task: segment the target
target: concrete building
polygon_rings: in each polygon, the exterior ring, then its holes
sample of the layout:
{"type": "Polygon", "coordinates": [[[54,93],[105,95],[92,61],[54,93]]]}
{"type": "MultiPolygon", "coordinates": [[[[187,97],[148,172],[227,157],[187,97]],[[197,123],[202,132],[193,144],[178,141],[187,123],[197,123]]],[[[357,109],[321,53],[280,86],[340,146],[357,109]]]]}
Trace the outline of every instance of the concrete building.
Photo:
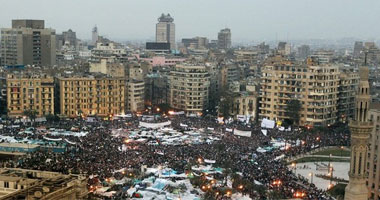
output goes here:
{"type": "Polygon", "coordinates": [[[170,72],[169,79],[169,103],[171,107],[178,110],[185,111],[186,113],[197,114],[201,113],[208,106],[209,96],[210,77],[208,72],[205,66],[185,64],[181,65],[177,65],[174,70],[170,72]]]}
{"type": "Polygon", "coordinates": [[[298,52],[297,57],[300,59],[306,59],[310,54],[310,46],[308,45],[303,45],[299,47],[298,48],[298,52]]]}
{"type": "Polygon", "coordinates": [[[334,56],[334,51],[330,50],[316,50],[318,51],[314,51],[310,57],[317,63],[322,64],[327,64],[331,62],[334,56]]]}
{"type": "Polygon", "coordinates": [[[369,92],[368,71],[369,73],[368,67],[360,67],[360,79],[358,91],[356,99],[355,112],[355,119],[350,121],[349,125],[351,132],[351,155],[350,168],[348,173],[349,175],[349,182],[345,189],[345,200],[367,200],[369,192],[366,185],[366,181],[368,177],[368,171],[367,169],[368,165],[367,161],[368,153],[368,143],[371,133],[373,129],[373,123],[369,119],[369,111],[371,99],[369,92]]]}
{"type": "Polygon", "coordinates": [[[231,113],[234,116],[240,115],[249,116],[251,120],[252,121],[256,120],[257,116],[257,111],[258,105],[257,107],[258,94],[253,92],[239,92],[233,99],[233,104],[232,108],[231,113]]]}
{"type": "Polygon", "coordinates": [[[220,49],[227,49],[231,48],[231,30],[228,28],[224,28],[226,29],[222,29],[218,34],[217,47],[220,49]]]}
{"type": "Polygon", "coordinates": [[[338,111],[337,115],[339,121],[345,123],[354,118],[355,99],[357,91],[357,89],[359,81],[359,74],[355,71],[352,69],[348,69],[345,67],[341,67],[340,70],[339,78],[338,97],[338,111]]]}
{"type": "Polygon", "coordinates": [[[187,48],[194,49],[204,49],[208,48],[208,39],[205,37],[196,37],[192,38],[183,38],[182,41],[183,45],[187,48]]]}
{"type": "Polygon", "coordinates": [[[158,23],[156,25],[156,42],[161,42],[170,43],[170,48],[171,50],[175,50],[176,49],[175,32],[175,24],[173,23],[174,19],[169,15],[171,14],[164,15],[166,14],[162,14],[158,19],[158,23]]]}
{"type": "Polygon", "coordinates": [[[93,116],[108,117],[112,115],[122,114],[125,113],[125,78],[111,77],[103,75],[88,75],[86,76],[58,77],[57,80],[57,90],[59,93],[59,98],[55,98],[58,102],[60,114],[67,117],[88,116],[93,116]]]}
{"type": "Polygon", "coordinates": [[[64,44],[68,43],[69,44],[75,48],[77,45],[77,43],[76,32],[75,32],[70,29],[67,31],[62,32],[63,41],[63,45],[64,44]]]}
{"type": "Polygon", "coordinates": [[[27,65],[50,66],[55,65],[56,61],[56,42],[55,29],[45,28],[43,20],[12,20],[12,28],[1,28],[1,49],[2,65],[27,65]]]}
{"type": "Polygon", "coordinates": [[[24,111],[30,110],[31,111],[36,111],[37,118],[43,116],[50,114],[54,114],[54,78],[44,75],[37,75],[9,74],[7,77],[7,102],[8,116],[13,117],[19,117],[24,115],[24,111]]]}
{"type": "Polygon", "coordinates": [[[368,195],[369,199],[376,200],[380,199],[380,168],[376,166],[380,166],[380,159],[376,159],[380,156],[380,150],[379,145],[380,139],[380,103],[371,103],[369,113],[369,120],[374,123],[373,129],[369,138],[368,147],[369,147],[368,152],[368,161],[367,166],[368,176],[367,183],[368,191],[368,195]]]}
{"type": "Polygon", "coordinates": [[[131,79],[129,79],[126,84],[127,92],[126,99],[127,97],[127,104],[126,108],[127,111],[136,112],[140,112],[144,110],[145,108],[145,82],[141,80],[131,79]]]}
{"type": "Polygon", "coordinates": [[[60,173],[43,171],[12,168],[2,168],[0,171],[0,199],[8,200],[17,199],[49,199],[74,200],[87,199],[88,192],[87,187],[87,178],[77,175],[65,175],[60,173]]]}
{"type": "Polygon", "coordinates": [[[292,99],[297,99],[301,102],[302,108],[300,112],[300,125],[305,125],[314,126],[334,124],[337,119],[338,92],[339,76],[339,67],[332,65],[320,65],[310,62],[306,65],[293,63],[282,58],[276,57],[274,62],[265,66],[262,70],[260,101],[260,111],[259,115],[260,119],[266,118],[274,120],[284,121],[287,117],[285,111],[288,101],[292,99]]]}
{"type": "Polygon", "coordinates": [[[183,62],[187,59],[183,58],[170,57],[160,56],[153,56],[155,57],[147,58],[139,58],[139,60],[141,60],[145,61],[149,63],[154,67],[159,66],[163,67],[164,66],[174,66],[179,63],[183,62]]]}
{"type": "Polygon", "coordinates": [[[96,46],[96,44],[99,38],[98,29],[96,25],[95,25],[93,29],[92,30],[92,37],[91,44],[94,46],[96,46]]]}
{"type": "Polygon", "coordinates": [[[92,73],[102,73],[112,77],[125,77],[125,67],[123,64],[116,62],[111,59],[101,59],[100,62],[91,62],[89,72],[92,73]]]}
{"type": "Polygon", "coordinates": [[[353,56],[355,58],[361,57],[359,56],[361,55],[363,50],[364,50],[364,46],[363,42],[359,41],[356,41],[354,45],[353,56]]]}
{"type": "Polygon", "coordinates": [[[145,78],[145,105],[150,106],[156,106],[160,104],[166,104],[169,102],[168,97],[168,78],[166,74],[156,73],[151,73],[153,74],[148,74],[145,78]]]}
{"type": "Polygon", "coordinates": [[[291,53],[291,45],[289,43],[285,42],[280,42],[278,43],[278,47],[277,49],[279,54],[284,55],[290,55],[291,53]]]}

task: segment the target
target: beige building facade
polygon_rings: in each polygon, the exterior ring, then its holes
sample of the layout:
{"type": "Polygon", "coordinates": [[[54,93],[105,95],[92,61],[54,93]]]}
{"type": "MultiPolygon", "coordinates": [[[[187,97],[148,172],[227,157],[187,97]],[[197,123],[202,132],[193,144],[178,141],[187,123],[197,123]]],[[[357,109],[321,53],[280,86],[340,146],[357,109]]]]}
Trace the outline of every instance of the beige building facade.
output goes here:
{"type": "Polygon", "coordinates": [[[17,199],[38,199],[61,200],[75,200],[86,199],[88,194],[87,185],[87,179],[84,177],[76,175],[64,175],[60,173],[43,171],[12,168],[2,168],[0,171],[0,199],[8,200],[17,199]]]}
{"type": "Polygon", "coordinates": [[[111,60],[107,59],[100,59],[100,61],[98,62],[91,62],[89,72],[92,73],[101,73],[114,77],[125,77],[125,68],[123,64],[115,62],[111,60]]]}
{"type": "Polygon", "coordinates": [[[374,123],[374,127],[369,138],[368,161],[367,165],[368,177],[367,183],[368,189],[369,194],[368,195],[369,199],[377,200],[380,199],[380,168],[377,166],[380,166],[380,159],[377,158],[380,156],[380,150],[379,146],[380,142],[380,103],[371,103],[369,113],[369,120],[374,123]]]}
{"type": "Polygon", "coordinates": [[[139,112],[144,111],[145,107],[145,101],[144,103],[145,93],[145,82],[143,81],[131,79],[126,84],[126,88],[127,93],[126,98],[127,96],[127,111],[135,112],[139,112]]]}
{"type": "Polygon", "coordinates": [[[169,79],[169,103],[171,107],[175,109],[184,111],[188,113],[195,114],[202,112],[208,106],[209,96],[210,76],[205,66],[197,65],[185,64],[177,65],[174,70],[170,72],[169,79]]]}
{"type": "Polygon", "coordinates": [[[54,78],[44,75],[36,75],[8,74],[6,82],[7,82],[7,103],[8,115],[11,117],[19,117],[24,115],[24,111],[30,110],[31,111],[36,111],[36,116],[39,117],[44,116],[50,114],[54,114],[54,78]]]}
{"type": "Polygon", "coordinates": [[[233,98],[232,114],[235,116],[240,115],[249,116],[251,120],[252,121],[256,120],[257,116],[257,106],[258,94],[253,92],[240,92],[237,96],[233,98]]]}
{"type": "Polygon", "coordinates": [[[125,78],[118,78],[102,76],[80,76],[76,77],[58,77],[59,97],[59,102],[60,114],[67,117],[88,116],[95,116],[108,117],[114,115],[125,113],[125,78]]]}
{"type": "Polygon", "coordinates": [[[293,63],[289,61],[283,60],[265,66],[262,71],[260,98],[260,111],[259,115],[260,119],[267,118],[267,119],[283,121],[287,118],[285,111],[286,111],[287,102],[292,99],[298,99],[302,106],[300,113],[300,125],[316,126],[334,124],[337,119],[337,115],[339,76],[339,67],[332,65],[316,65],[310,61],[307,65],[293,63]]]}

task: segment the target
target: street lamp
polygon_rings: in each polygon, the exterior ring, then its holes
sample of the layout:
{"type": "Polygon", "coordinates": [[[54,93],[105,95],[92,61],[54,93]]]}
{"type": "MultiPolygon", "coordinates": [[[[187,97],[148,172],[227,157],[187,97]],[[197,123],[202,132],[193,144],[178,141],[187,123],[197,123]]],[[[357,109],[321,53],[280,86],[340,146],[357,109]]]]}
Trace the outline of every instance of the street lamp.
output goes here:
{"type": "Polygon", "coordinates": [[[340,147],[341,151],[341,155],[340,155],[342,158],[342,154],[344,147],[343,146],[340,147]]]}
{"type": "Polygon", "coordinates": [[[294,161],[291,165],[295,171],[295,175],[297,176],[296,169],[297,171],[297,167],[295,162],[294,161]]]}
{"type": "Polygon", "coordinates": [[[313,172],[309,173],[309,175],[311,178],[311,184],[313,184],[313,178],[314,174],[312,173],[313,172]]]}

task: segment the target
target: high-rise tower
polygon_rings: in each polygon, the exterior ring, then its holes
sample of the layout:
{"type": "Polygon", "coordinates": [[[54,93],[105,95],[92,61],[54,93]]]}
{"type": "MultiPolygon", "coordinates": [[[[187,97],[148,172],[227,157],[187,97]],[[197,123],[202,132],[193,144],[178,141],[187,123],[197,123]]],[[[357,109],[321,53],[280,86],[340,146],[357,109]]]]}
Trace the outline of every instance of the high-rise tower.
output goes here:
{"type": "Polygon", "coordinates": [[[99,34],[98,36],[98,29],[96,25],[95,26],[92,31],[92,45],[96,46],[96,42],[98,41],[99,34]]]}
{"type": "Polygon", "coordinates": [[[8,65],[6,66],[17,65],[30,65],[47,66],[51,66],[55,65],[56,61],[56,37],[55,30],[50,28],[45,28],[44,20],[17,19],[19,20],[12,20],[12,28],[1,28],[1,47],[0,52],[2,55],[2,65],[8,65]]]}
{"type": "Polygon", "coordinates": [[[368,143],[369,137],[373,128],[373,123],[368,120],[368,116],[369,106],[371,100],[369,92],[369,87],[368,76],[369,72],[368,67],[360,67],[359,74],[360,72],[360,79],[358,91],[356,99],[355,119],[350,122],[349,125],[351,132],[351,156],[349,176],[349,183],[345,190],[345,200],[368,200],[368,190],[366,184],[366,180],[367,176],[366,168],[368,149],[368,143]]]}
{"type": "Polygon", "coordinates": [[[156,42],[161,43],[170,43],[170,49],[173,50],[176,48],[175,39],[175,24],[173,23],[174,19],[169,15],[171,14],[164,15],[166,14],[162,14],[158,19],[158,23],[156,25],[156,42]]]}

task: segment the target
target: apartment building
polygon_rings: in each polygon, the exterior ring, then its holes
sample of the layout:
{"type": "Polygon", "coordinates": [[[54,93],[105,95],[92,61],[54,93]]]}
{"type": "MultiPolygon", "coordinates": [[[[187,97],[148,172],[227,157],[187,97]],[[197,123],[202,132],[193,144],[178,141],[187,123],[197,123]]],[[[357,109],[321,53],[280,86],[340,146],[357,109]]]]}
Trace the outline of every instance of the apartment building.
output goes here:
{"type": "Polygon", "coordinates": [[[250,117],[252,121],[256,120],[257,116],[257,104],[258,94],[254,92],[239,92],[233,99],[233,104],[232,109],[231,111],[233,116],[239,115],[250,116],[250,117]]]}
{"type": "Polygon", "coordinates": [[[339,76],[338,99],[338,111],[337,115],[339,121],[345,123],[354,118],[354,112],[355,102],[355,98],[357,91],[357,87],[360,79],[358,73],[351,68],[341,67],[339,76]]]}
{"type": "Polygon", "coordinates": [[[2,168],[0,171],[0,199],[8,200],[13,199],[49,199],[72,200],[87,199],[88,191],[86,186],[87,180],[85,177],[77,175],[65,175],[60,173],[44,171],[13,168],[2,168]]]}
{"type": "Polygon", "coordinates": [[[145,108],[145,100],[144,102],[145,94],[145,82],[141,80],[131,79],[127,81],[126,86],[127,90],[126,88],[127,95],[126,93],[127,103],[127,107],[126,105],[127,111],[137,112],[140,112],[144,110],[145,108]]]}
{"type": "Polygon", "coordinates": [[[103,58],[105,59],[100,59],[100,61],[96,62],[91,62],[89,72],[92,73],[101,73],[114,77],[125,77],[125,68],[123,64],[118,62],[116,62],[112,59],[107,59],[103,58]]]}
{"type": "Polygon", "coordinates": [[[288,101],[292,99],[298,99],[302,105],[300,113],[300,125],[307,125],[311,126],[326,125],[332,124],[336,122],[337,118],[338,108],[339,67],[334,65],[317,65],[309,60],[308,64],[299,64],[288,61],[282,58],[275,58],[271,65],[266,65],[262,70],[260,101],[260,119],[266,118],[274,120],[284,121],[287,117],[285,111],[288,101]]]}
{"type": "Polygon", "coordinates": [[[43,20],[12,20],[12,28],[1,28],[1,49],[2,65],[29,65],[50,66],[55,65],[56,61],[56,37],[54,29],[46,28],[43,20]]]}
{"type": "Polygon", "coordinates": [[[6,81],[7,83],[7,104],[8,116],[13,117],[19,117],[24,115],[24,111],[30,110],[31,111],[36,111],[36,116],[39,117],[44,116],[50,114],[54,114],[54,78],[45,75],[29,74],[8,74],[6,81]]]}
{"type": "Polygon", "coordinates": [[[209,96],[210,76],[205,66],[201,65],[181,64],[183,65],[177,65],[174,70],[170,72],[169,77],[169,103],[172,108],[185,111],[186,113],[196,114],[201,112],[208,106],[209,96]]]}
{"type": "Polygon", "coordinates": [[[368,174],[367,185],[369,193],[368,195],[369,199],[377,200],[380,199],[380,168],[377,166],[380,166],[380,159],[376,159],[380,156],[380,150],[379,146],[380,142],[380,103],[371,103],[368,115],[370,121],[373,121],[374,127],[369,138],[369,145],[367,164],[367,170],[368,174]]]}
{"type": "Polygon", "coordinates": [[[125,78],[111,77],[103,75],[88,75],[86,76],[58,77],[57,80],[57,89],[59,97],[57,100],[58,101],[60,114],[67,117],[88,116],[95,116],[106,117],[113,115],[121,114],[125,113],[125,78]]]}

